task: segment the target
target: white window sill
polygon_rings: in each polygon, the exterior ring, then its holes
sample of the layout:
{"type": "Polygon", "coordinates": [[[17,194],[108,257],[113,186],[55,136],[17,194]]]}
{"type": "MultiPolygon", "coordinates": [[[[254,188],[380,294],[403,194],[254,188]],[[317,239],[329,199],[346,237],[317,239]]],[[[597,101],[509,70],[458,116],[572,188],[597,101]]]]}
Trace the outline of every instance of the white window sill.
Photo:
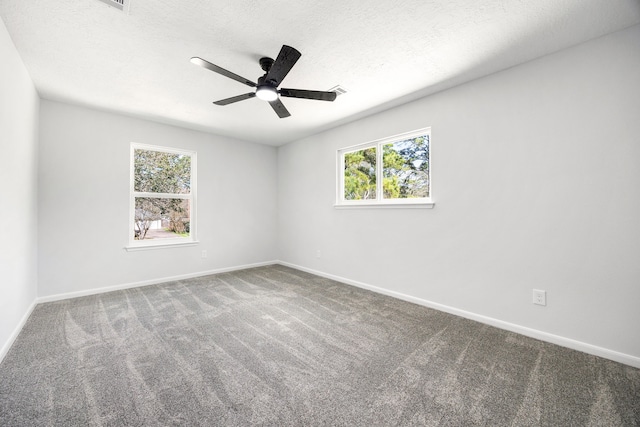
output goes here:
{"type": "Polygon", "coordinates": [[[352,203],[338,203],[334,204],[334,208],[339,209],[369,209],[367,208],[380,209],[432,209],[436,202],[431,201],[429,202],[392,202],[352,203]]]}
{"type": "Polygon", "coordinates": [[[149,244],[131,245],[125,247],[124,249],[129,252],[136,251],[153,250],[170,248],[177,247],[184,247],[195,246],[199,244],[199,241],[189,241],[187,242],[166,242],[149,244]]]}

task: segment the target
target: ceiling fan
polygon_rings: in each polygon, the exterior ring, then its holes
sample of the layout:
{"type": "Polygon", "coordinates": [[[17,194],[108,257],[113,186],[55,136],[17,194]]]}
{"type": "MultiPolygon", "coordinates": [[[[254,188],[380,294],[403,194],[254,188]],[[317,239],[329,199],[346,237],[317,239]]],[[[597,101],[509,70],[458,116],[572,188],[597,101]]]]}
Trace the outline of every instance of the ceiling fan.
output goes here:
{"type": "Polygon", "coordinates": [[[291,46],[283,45],[275,61],[271,58],[264,57],[259,60],[260,66],[265,72],[264,76],[259,77],[256,83],[198,57],[191,58],[191,62],[202,67],[237,81],[251,87],[256,87],[255,91],[217,101],[213,104],[223,106],[255,97],[268,102],[280,118],[290,117],[290,113],[281,101],[279,97],[287,97],[328,101],[334,101],[337,96],[336,92],[319,91],[295,89],[277,88],[301,56],[301,53],[291,46]]]}

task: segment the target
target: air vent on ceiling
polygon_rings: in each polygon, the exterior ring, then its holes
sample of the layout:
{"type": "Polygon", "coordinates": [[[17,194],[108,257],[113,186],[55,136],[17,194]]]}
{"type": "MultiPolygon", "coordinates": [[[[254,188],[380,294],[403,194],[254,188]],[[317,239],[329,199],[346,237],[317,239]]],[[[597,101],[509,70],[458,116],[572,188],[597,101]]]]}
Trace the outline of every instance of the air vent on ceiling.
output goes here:
{"type": "Polygon", "coordinates": [[[98,0],[108,5],[116,8],[122,11],[124,10],[125,4],[125,0],[98,0]]]}
{"type": "Polygon", "coordinates": [[[330,92],[336,92],[337,96],[343,95],[343,94],[347,93],[347,90],[343,87],[339,85],[336,86],[328,90],[330,92]]]}

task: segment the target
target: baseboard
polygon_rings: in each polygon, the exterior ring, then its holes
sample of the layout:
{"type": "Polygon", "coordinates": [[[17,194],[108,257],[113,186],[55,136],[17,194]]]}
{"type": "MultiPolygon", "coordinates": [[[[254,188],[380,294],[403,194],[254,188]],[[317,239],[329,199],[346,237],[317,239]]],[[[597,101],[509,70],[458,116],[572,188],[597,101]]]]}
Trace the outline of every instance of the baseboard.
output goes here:
{"type": "Polygon", "coordinates": [[[634,356],[556,335],[489,317],[448,306],[364,283],[282,261],[277,261],[278,264],[361,288],[448,313],[506,330],[543,341],[611,360],[640,369],[640,357],[634,356]]]}
{"type": "Polygon", "coordinates": [[[13,332],[0,350],[0,364],[6,355],[9,351],[14,342],[20,333],[34,309],[38,302],[35,299],[28,308],[18,324],[15,328],[13,332]]]}
{"type": "Polygon", "coordinates": [[[85,296],[98,294],[120,290],[158,284],[172,281],[181,280],[215,274],[277,264],[277,261],[269,261],[259,263],[249,264],[223,268],[180,275],[159,278],[136,282],[86,290],[40,297],[36,299],[36,303],[41,303],[50,302],[85,296]]]}

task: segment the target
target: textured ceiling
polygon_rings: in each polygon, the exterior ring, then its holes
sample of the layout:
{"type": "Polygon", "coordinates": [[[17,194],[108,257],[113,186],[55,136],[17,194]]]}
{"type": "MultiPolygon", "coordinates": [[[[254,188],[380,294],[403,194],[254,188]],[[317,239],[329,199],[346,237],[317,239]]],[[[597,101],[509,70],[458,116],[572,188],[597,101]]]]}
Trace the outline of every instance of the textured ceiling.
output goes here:
{"type": "Polygon", "coordinates": [[[266,144],[279,145],[375,112],[524,62],[640,22],[640,0],[358,0],[295,1],[291,0],[130,0],[123,12],[96,0],[0,0],[0,14],[42,98],[79,104],[266,144]],[[293,116],[280,120],[265,102],[254,98],[224,107],[213,105],[213,101],[248,92],[248,87],[190,63],[189,59],[195,55],[254,81],[263,73],[257,61],[262,56],[276,57],[283,43],[297,48],[303,55],[281,86],[325,91],[339,84],[349,91],[332,103],[288,98],[282,100],[293,116]]]}

